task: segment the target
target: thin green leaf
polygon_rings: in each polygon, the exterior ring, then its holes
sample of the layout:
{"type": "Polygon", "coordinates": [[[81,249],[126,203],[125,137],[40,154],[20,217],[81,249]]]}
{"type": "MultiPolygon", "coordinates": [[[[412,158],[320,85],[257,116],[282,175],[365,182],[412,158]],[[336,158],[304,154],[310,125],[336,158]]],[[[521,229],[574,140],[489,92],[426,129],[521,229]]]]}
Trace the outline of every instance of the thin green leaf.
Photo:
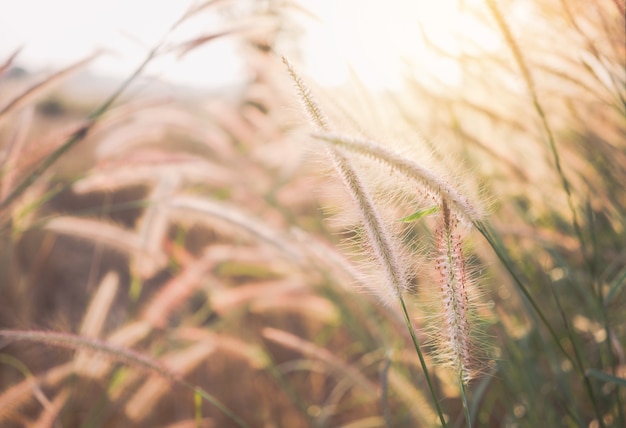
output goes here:
{"type": "Polygon", "coordinates": [[[617,377],[608,373],[599,370],[593,369],[588,369],[585,376],[590,377],[606,382],[610,382],[622,387],[626,387],[626,379],[617,377]]]}
{"type": "Polygon", "coordinates": [[[408,216],[402,218],[397,221],[401,222],[408,223],[416,221],[428,215],[436,213],[439,210],[437,206],[432,206],[434,207],[426,208],[428,209],[419,210],[412,214],[408,216]]]}
{"type": "Polygon", "coordinates": [[[612,282],[608,292],[605,296],[603,303],[605,307],[607,306],[612,302],[613,298],[619,294],[626,284],[626,265],[619,273],[616,277],[612,282]]]}

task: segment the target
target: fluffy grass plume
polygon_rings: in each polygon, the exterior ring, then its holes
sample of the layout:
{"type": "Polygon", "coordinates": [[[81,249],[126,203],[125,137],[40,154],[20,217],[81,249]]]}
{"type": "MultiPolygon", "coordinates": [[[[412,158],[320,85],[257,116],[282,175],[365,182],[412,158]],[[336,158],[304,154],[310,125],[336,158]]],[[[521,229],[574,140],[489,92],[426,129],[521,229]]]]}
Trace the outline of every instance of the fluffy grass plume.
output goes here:
{"type": "MultiPolygon", "coordinates": [[[[402,252],[375,206],[371,195],[363,183],[348,157],[341,151],[329,145],[327,152],[337,173],[341,179],[360,215],[368,240],[368,246],[372,251],[385,279],[385,283],[372,289],[388,303],[394,301],[410,288],[405,264],[401,259],[402,252]]],[[[330,131],[329,120],[313,96],[311,92],[289,61],[283,58],[285,64],[298,92],[299,98],[312,122],[320,131],[330,131]]]]}
{"type": "Polygon", "coordinates": [[[473,285],[463,252],[463,243],[461,227],[457,215],[449,209],[447,203],[443,201],[438,227],[435,233],[436,249],[435,269],[438,275],[441,308],[438,318],[442,321],[437,327],[436,343],[438,351],[436,355],[438,359],[451,367],[462,381],[467,383],[476,375],[475,364],[475,346],[472,336],[472,325],[473,285]]]}

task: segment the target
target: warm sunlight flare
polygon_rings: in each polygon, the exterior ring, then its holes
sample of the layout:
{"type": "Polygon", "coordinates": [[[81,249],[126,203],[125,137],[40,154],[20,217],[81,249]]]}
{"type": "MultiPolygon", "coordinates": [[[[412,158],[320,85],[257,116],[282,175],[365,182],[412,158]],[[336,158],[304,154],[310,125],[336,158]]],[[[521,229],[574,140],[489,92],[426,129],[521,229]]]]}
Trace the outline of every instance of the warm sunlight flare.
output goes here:
{"type": "Polygon", "coordinates": [[[462,79],[460,66],[453,58],[470,42],[485,50],[491,50],[499,46],[499,35],[491,31],[470,12],[470,7],[476,7],[483,2],[456,0],[430,1],[392,0],[384,2],[372,0],[353,0],[329,1],[303,0],[303,5],[319,19],[309,19],[305,25],[308,31],[303,46],[310,73],[320,84],[333,85],[344,83],[352,74],[372,89],[398,89],[407,75],[423,80],[435,80],[447,85],[459,85],[462,79]]]}
{"type": "MultiPolygon", "coordinates": [[[[498,47],[501,39],[468,10],[483,4],[475,0],[457,0],[427,1],[392,0],[385,2],[370,0],[300,0],[301,9],[293,8],[291,13],[303,32],[302,43],[297,49],[301,52],[308,74],[323,86],[335,86],[355,78],[372,89],[398,89],[406,76],[427,82],[455,86],[462,82],[462,70],[454,57],[471,43],[484,51],[498,47]]],[[[66,0],[55,2],[31,0],[10,4],[0,15],[0,56],[8,56],[16,47],[24,46],[20,60],[28,67],[59,67],[98,49],[110,51],[95,63],[91,69],[101,74],[124,76],[136,63],[138,57],[160,39],[171,25],[195,2],[188,0],[177,2],[155,2],[139,0],[128,3],[118,0],[110,2],[66,0]]],[[[182,60],[167,57],[151,67],[151,75],[170,81],[194,86],[213,87],[235,83],[245,78],[233,38],[224,38],[191,53],[182,60]]],[[[169,37],[175,40],[224,28],[216,14],[203,14],[201,19],[190,20],[169,37]]]]}

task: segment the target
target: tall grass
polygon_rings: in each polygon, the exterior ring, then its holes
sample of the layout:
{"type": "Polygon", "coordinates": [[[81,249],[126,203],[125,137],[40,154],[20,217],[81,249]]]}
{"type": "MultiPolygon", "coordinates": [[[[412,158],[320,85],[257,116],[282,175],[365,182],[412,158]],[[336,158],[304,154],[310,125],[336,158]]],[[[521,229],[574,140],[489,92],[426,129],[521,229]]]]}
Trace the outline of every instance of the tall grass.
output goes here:
{"type": "Polygon", "coordinates": [[[624,427],[626,262],[625,202],[626,158],[624,11],[621,2],[548,1],[523,3],[524,16],[516,16],[521,1],[460,2],[457,6],[501,42],[490,50],[467,43],[465,49],[451,54],[423,34],[432,52],[453,59],[463,72],[463,85],[443,90],[412,72],[402,93],[370,94],[356,83],[357,91],[317,88],[272,52],[272,43],[290,38],[289,7],[278,3],[203,2],[185,14],[108,99],[71,101],[57,86],[90,63],[92,56],[40,80],[15,81],[8,77],[19,50],[0,66],[0,165],[0,426],[182,426],[395,427],[414,426],[539,427],[624,427]],[[211,95],[207,101],[128,92],[156,56],[186,54],[219,37],[231,36],[235,28],[254,79],[236,96],[211,95]],[[218,9],[235,22],[174,45],[168,35],[197,15],[218,9]],[[62,115],[52,118],[42,105],[60,99],[62,115]],[[303,125],[300,101],[313,126],[303,125]]]}

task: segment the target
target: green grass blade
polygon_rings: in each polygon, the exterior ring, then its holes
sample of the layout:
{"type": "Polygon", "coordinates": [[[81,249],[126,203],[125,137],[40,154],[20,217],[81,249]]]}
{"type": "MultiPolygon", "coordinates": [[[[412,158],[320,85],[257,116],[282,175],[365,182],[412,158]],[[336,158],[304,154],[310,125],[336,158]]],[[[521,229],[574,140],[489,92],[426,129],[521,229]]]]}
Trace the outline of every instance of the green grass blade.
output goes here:
{"type": "Polygon", "coordinates": [[[605,307],[612,303],[613,299],[622,292],[626,283],[626,265],[617,275],[610,285],[609,290],[603,299],[603,303],[605,307]]]}
{"type": "Polygon", "coordinates": [[[593,378],[609,383],[613,383],[621,387],[626,388],[626,379],[615,376],[608,373],[604,372],[594,369],[589,369],[585,372],[587,376],[593,378]]]}
{"type": "Polygon", "coordinates": [[[439,209],[437,206],[433,206],[433,207],[421,210],[419,210],[412,214],[408,216],[402,218],[397,221],[401,222],[408,223],[416,221],[422,218],[431,214],[433,214],[439,211],[439,209]]]}

